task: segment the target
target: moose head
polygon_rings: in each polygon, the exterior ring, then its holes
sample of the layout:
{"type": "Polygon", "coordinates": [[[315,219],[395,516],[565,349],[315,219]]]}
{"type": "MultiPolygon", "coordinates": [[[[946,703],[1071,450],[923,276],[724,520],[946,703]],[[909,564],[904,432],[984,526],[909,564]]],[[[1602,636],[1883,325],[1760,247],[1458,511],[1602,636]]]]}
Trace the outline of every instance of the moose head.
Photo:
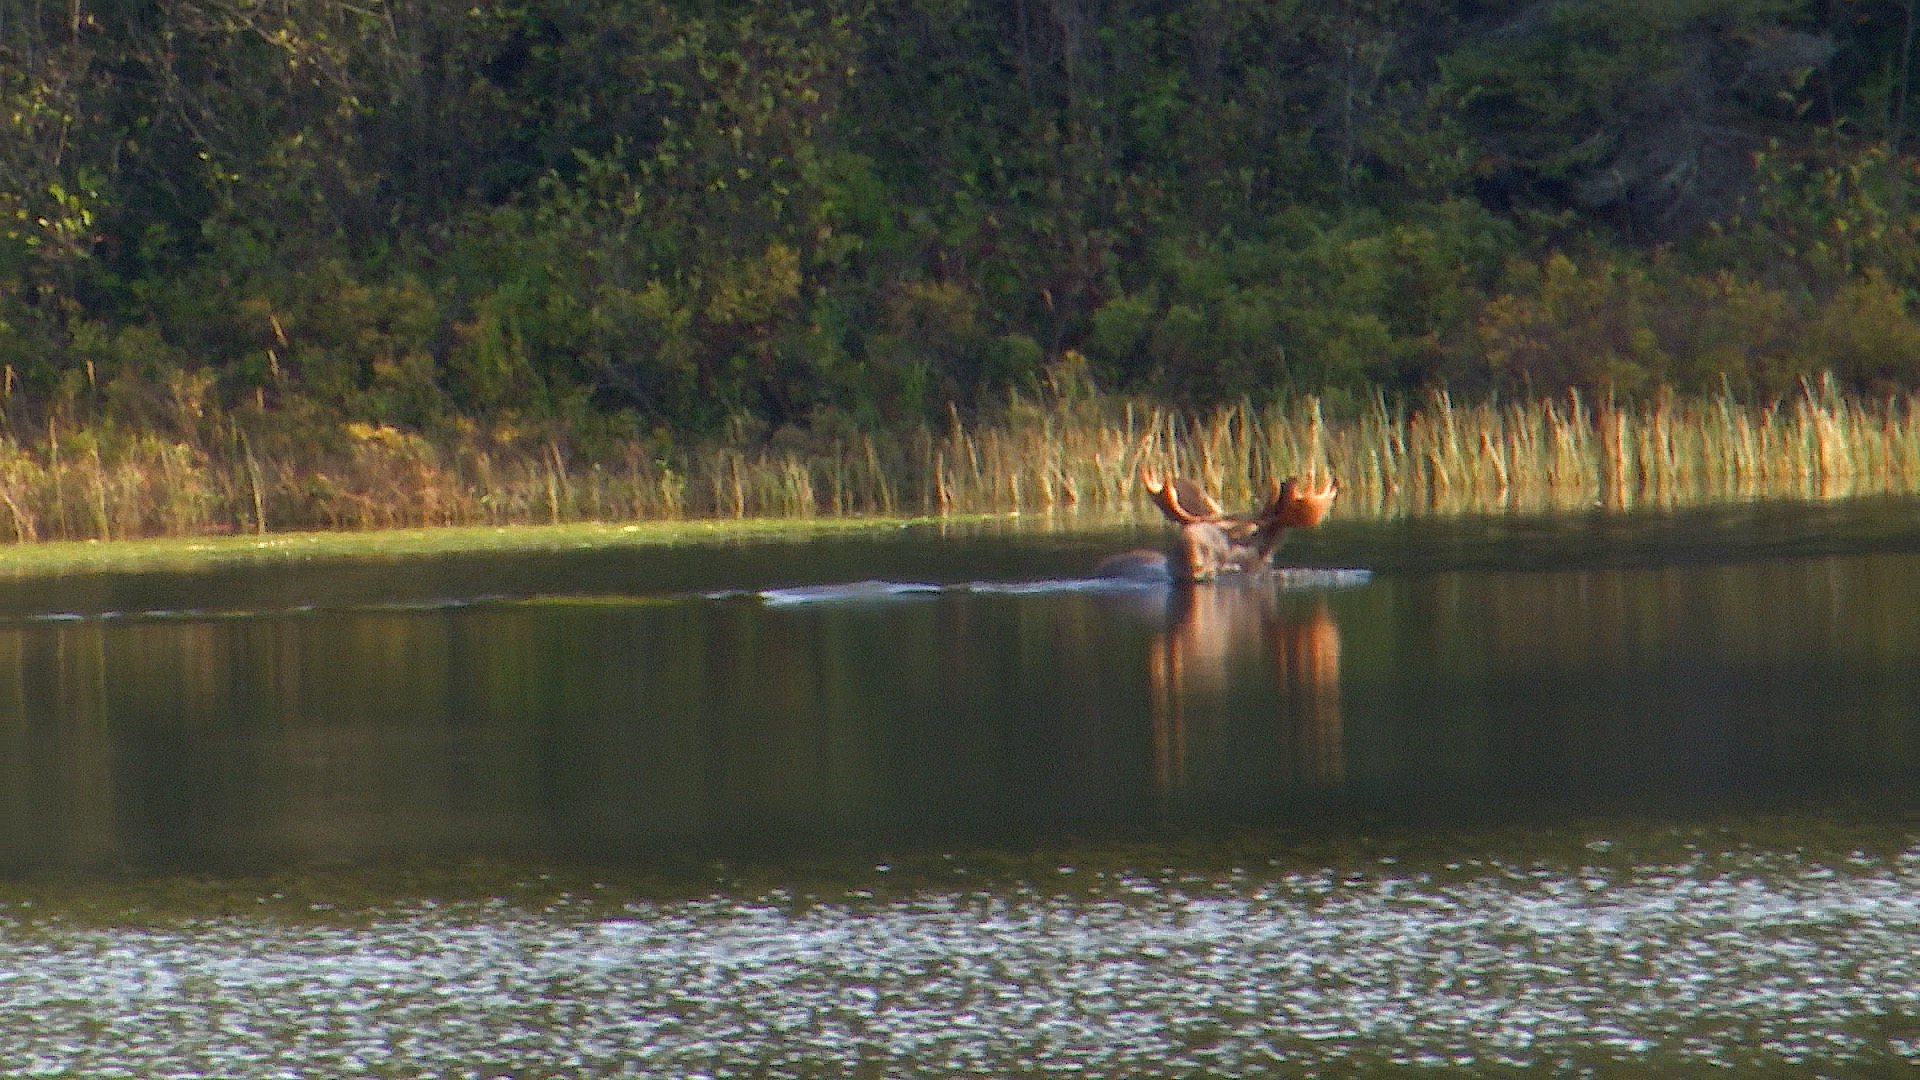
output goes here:
{"type": "Polygon", "coordinates": [[[1142,468],[1140,479],[1153,504],[1180,529],[1178,545],[1171,558],[1152,552],[1129,552],[1103,562],[1101,573],[1117,576],[1135,576],[1158,571],[1184,582],[1209,581],[1223,574],[1266,570],[1287,529],[1316,526],[1325,518],[1338,494],[1338,482],[1328,478],[1311,487],[1297,478],[1269,481],[1269,497],[1263,506],[1249,514],[1230,515],[1198,483],[1183,477],[1163,478],[1142,468]]]}

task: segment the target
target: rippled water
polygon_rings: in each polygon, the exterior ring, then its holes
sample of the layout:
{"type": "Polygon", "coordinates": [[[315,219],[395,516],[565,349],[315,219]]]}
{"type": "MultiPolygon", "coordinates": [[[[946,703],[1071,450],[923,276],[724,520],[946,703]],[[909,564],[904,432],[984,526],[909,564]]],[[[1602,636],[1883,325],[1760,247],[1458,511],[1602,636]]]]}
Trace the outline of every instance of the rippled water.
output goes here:
{"type": "Polygon", "coordinates": [[[1265,583],[1177,592],[1085,579],[1098,554],[1156,534],[914,533],[823,542],[281,566],[0,584],[0,1076],[1387,1076],[1421,1068],[1472,1075],[1905,1076],[1920,1056],[1920,505],[1884,503],[1728,508],[1690,515],[1331,525],[1288,552],[1300,568],[1265,583]]]}
{"type": "Polygon", "coordinates": [[[539,909],[505,900],[414,906],[354,922],[230,915],[141,927],[84,925],[13,909],[0,937],[0,1071],[8,1075],[169,1076],[459,1075],[672,1076],[1393,1076],[1414,1065],[1484,1074],[1884,1076],[1920,1063],[1920,850],[1814,859],[1797,852],[1723,851],[1729,835],[1705,831],[1672,835],[1673,861],[1645,862],[1596,833],[1576,863],[1476,858],[1407,866],[1394,855],[1343,868],[1298,866],[1292,856],[1204,873],[1062,865],[1032,880],[895,888],[883,878],[827,898],[786,892],[673,901],[558,896],[539,909]]]}

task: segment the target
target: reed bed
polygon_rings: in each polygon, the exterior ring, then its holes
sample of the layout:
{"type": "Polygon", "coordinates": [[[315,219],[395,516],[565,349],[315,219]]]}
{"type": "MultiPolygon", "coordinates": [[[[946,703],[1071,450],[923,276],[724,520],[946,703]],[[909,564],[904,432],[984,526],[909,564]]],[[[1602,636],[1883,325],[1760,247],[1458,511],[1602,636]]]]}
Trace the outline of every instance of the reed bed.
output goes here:
{"type": "Polygon", "coordinates": [[[1765,498],[1829,499],[1859,495],[1920,493],[1920,397],[1851,401],[1825,385],[1808,385],[1791,401],[1749,407],[1728,396],[1662,400],[1632,408],[1579,397],[1458,405],[1443,391],[1410,408],[1377,401],[1352,420],[1328,421],[1314,399],[1292,409],[1257,410],[1243,404],[1200,416],[1127,408],[1099,424],[1020,425],[971,431],[957,425],[932,442],[941,508],[970,512],[1126,508],[1141,504],[1136,477],[1140,467],[1194,476],[1228,503],[1254,502],[1270,477],[1331,474],[1343,483],[1342,512],[1378,516],[1471,512],[1543,512],[1594,507],[1625,509],[1765,498]]]}
{"type": "Polygon", "coordinates": [[[866,437],[781,447],[733,442],[679,455],[659,455],[636,441],[590,461],[556,441],[499,443],[464,436],[442,444],[389,427],[350,425],[331,446],[258,445],[236,426],[198,442],[49,431],[31,444],[0,435],[0,540],[109,539],[218,533],[694,518],[978,514],[1111,514],[1143,510],[1137,477],[1142,468],[1195,476],[1230,506],[1254,503],[1270,477],[1330,473],[1343,483],[1342,515],[1375,516],[1681,506],[1715,501],[1920,493],[1920,396],[1859,401],[1810,383],[1791,399],[1755,407],[1726,396],[1663,399],[1631,407],[1579,397],[1459,404],[1443,392],[1406,406],[1377,400],[1354,417],[1330,420],[1312,398],[1289,408],[1231,407],[1196,416],[1122,400],[1014,401],[997,422],[969,423],[952,413],[945,424],[890,438],[866,437]]]}

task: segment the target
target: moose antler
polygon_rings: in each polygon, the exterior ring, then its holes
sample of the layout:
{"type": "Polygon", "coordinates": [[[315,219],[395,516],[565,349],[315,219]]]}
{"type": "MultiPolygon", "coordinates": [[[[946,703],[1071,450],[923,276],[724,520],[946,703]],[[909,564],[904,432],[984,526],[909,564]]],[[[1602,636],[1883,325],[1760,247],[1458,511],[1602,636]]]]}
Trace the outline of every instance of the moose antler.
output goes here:
{"type": "Polygon", "coordinates": [[[1142,466],[1140,473],[1140,479],[1151,500],[1172,523],[1184,526],[1202,522],[1217,522],[1225,516],[1224,511],[1212,497],[1194,481],[1177,476],[1165,481],[1142,466]]]}
{"type": "Polygon", "coordinates": [[[1319,524],[1329,513],[1339,490],[1337,481],[1330,478],[1317,482],[1317,486],[1308,489],[1297,477],[1290,477],[1284,483],[1269,479],[1270,498],[1265,507],[1252,517],[1245,544],[1254,550],[1248,564],[1264,566],[1283,540],[1286,529],[1311,527],[1319,524]]]}
{"type": "Polygon", "coordinates": [[[1338,493],[1337,481],[1313,479],[1309,488],[1296,477],[1285,481],[1269,480],[1270,497],[1262,508],[1250,514],[1227,515],[1201,485],[1180,476],[1165,478],[1142,466],[1138,475],[1151,500],[1171,522],[1180,527],[1180,546],[1168,566],[1179,581],[1205,581],[1225,572],[1266,570],[1287,529],[1316,526],[1327,515],[1338,493]]]}
{"type": "Polygon", "coordinates": [[[1282,483],[1270,481],[1271,497],[1266,507],[1256,516],[1260,521],[1282,528],[1315,527],[1328,515],[1339,490],[1338,482],[1330,477],[1319,481],[1317,487],[1308,488],[1295,476],[1282,483]]]}

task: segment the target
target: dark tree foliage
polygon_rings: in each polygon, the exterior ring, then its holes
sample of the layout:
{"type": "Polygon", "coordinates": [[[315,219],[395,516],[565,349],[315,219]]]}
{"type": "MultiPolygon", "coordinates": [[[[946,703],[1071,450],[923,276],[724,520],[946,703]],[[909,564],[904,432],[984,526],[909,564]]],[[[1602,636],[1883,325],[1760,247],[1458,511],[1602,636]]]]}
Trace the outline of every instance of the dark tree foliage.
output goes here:
{"type": "Polygon", "coordinates": [[[0,0],[0,381],[9,425],[78,412],[141,427],[184,423],[186,398],[315,425],[480,423],[648,433],[666,441],[732,430],[883,430],[989,406],[1070,366],[1107,388],[1189,405],[1316,393],[1333,406],[1425,388],[1633,393],[1730,385],[1764,396],[1826,371],[1870,393],[1920,384],[1912,306],[1920,279],[1909,194],[1915,4],[1896,0],[1283,0],[1255,5],[1222,0],[518,0],[0,0]]]}

